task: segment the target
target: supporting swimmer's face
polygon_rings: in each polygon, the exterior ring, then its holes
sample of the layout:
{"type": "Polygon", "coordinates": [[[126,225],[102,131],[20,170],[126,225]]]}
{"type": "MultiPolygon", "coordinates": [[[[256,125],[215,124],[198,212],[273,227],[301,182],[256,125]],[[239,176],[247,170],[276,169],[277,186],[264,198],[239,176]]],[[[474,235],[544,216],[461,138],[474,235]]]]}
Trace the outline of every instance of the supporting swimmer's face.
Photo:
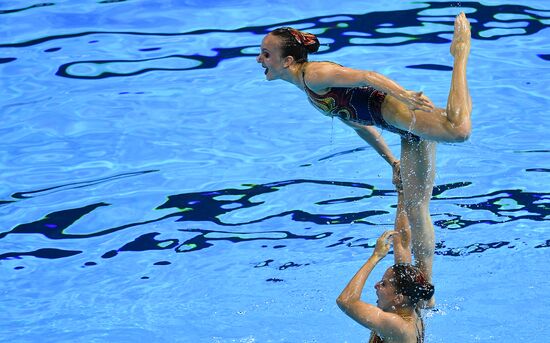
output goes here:
{"type": "Polygon", "coordinates": [[[382,280],[375,284],[376,294],[378,298],[377,301],[377,306],[381,309],[385,311],[391,310],[393,306],[394,307],[399,304],[399,296],[394,285],[394,273],[390,267],[383,276],[382,280]]]}
{"type": "Polygon", "coordinates": [[[257,62],[262,64],[265,69],[266,80],[271,80],[280,79],[282,75],[287,67],[285,60],[282,56],[282,52],[280,46],[280,39],[273,35],[269,34],[264,37],[262,41],[260,54],[257,57],[257,62]]]}

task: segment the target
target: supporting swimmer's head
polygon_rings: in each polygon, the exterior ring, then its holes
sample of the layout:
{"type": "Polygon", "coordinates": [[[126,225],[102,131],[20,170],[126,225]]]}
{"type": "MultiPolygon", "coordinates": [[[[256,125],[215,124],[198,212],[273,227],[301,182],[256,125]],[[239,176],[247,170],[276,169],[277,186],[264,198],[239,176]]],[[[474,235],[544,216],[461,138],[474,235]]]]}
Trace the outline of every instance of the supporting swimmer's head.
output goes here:
{"type": "Polygon", "coordinates": [[[410,306],[416,306],[421,299],[427,301],[433,297],[435,289],[433,285],[427,281],[424,275],[420,269],[410,264],[400,263],[402,264],[396,264],[390,267],[394,274],[392,282],[395,287],[397,293],[401,294],[408,297],[410,306]]]}
{"type": "Polygon", "coordinates": [[[280,46],[282,55],[281,57],[292,56],[297,63],[307,62],[308,58],[308,53],[313,53],[318,51],[320,44],[316,36],[310,33],[300,31],[290,27],[280,27],[269,33],[279,38],[281,42],[280,46]]]}

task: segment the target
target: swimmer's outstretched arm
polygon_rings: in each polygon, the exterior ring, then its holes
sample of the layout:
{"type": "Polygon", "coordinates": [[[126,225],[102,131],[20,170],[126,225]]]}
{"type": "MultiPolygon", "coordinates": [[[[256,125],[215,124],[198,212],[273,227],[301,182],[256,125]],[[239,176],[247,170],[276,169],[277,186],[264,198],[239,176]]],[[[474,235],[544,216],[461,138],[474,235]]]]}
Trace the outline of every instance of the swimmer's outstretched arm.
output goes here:
{"type": "Polygon", "coordinates": [[[395,157],[384,139],[381,135],[379,131],[373,126],[369,126],[341,120],[346,124],[354,129],[359,136],[375,149],[375,151],[391,165],[393,174],[392,181],[395,186],[399,189],[401,189],[400,170],[400,161],[395,157]]]}
{"type": "Polygon", "coordinates": [[[349,87],[349,88],[370,86],[378,90],[393,96],[403,102],[412,110],[418,110],[431,111],[435,108],[432,102],[420,92],[408,91],[397,83],[389,78],[379,73],[371,71],[361,70],[345,67],[331,63],[319,63],[309,66],[307,82],[310,88],[318,91],[334,87],[349,87]]]}
{"type": "Polygon", "coordinates": [[[378,238],[374,252],[366,262],[349,282],[337,299],[337,303],[340,309],[357,322],[383,336],[390,337],[397,337],[402,334],[400,328],[404,327],[402,318],[395,314],[386,312],[375,306],[361,301],[361,294],[365,283],[371,272],[379,261],[388,253],[390,246],[389,238],[396,233],[394,231],[387,231],[378,238]]]}
{"type": "Polygon", "coordinates": [[[346,124],[354,129],[358,135],[370,145],[386,162],[392,166],[399,161],[393,154],[386,142],[379,131],[373,126],[369,126],[341,120],[346,124]]]}

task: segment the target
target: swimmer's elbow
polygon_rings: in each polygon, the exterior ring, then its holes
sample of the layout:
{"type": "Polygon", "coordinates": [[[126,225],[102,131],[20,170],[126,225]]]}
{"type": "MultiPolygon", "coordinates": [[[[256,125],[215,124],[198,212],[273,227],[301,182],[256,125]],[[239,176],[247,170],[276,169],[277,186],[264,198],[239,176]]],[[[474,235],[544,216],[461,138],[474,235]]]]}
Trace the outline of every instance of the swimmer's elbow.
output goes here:
{"type": "Polygon", "coordinates": [[[336,300],[336,303],[339,308],[344,311],[345,305],[346,303],[341,294],[336,300]]]}
{"type": "Polygon", "coordinates": [[[347,313],[352,306],[353,302],[352,300],[341,295],[336,299],[336,303],[341,310],[346,313],[347,313]]]}
{"type": "Polygon", "coordinates": [[[368,86],[375,87],[379,82],[379,74],[375,72],[369,71],[364,71],[363,76],[363,86],[368,86]]]}

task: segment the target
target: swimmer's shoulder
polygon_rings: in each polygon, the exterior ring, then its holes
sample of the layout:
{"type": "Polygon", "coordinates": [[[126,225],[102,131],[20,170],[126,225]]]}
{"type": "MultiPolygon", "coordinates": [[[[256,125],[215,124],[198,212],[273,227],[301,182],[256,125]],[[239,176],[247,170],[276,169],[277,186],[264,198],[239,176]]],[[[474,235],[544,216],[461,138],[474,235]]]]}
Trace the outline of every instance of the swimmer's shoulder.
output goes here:
{"type": "Polygon", "coordinates": [[[304,73],[304,80],[308,87],[312,90],[317,93],[323,93],[327,91],[330,87],[330,80],[333,76],[335,68],[341,68],[342,66],[336,63],[329,61],[316,61],[312,62],[308,62],[305,68],[304,73]]]}

